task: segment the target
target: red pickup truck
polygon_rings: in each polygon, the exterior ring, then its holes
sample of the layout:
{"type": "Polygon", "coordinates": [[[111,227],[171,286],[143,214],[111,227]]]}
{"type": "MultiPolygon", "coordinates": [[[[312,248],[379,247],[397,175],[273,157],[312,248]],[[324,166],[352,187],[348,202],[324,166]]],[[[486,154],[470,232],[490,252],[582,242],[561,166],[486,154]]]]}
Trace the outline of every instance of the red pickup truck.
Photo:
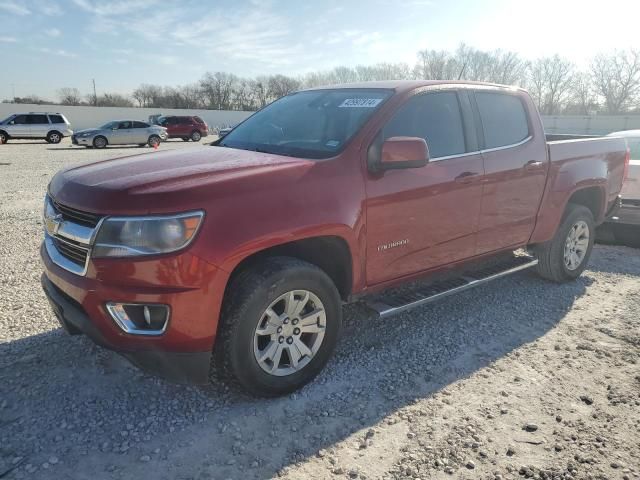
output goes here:
{"type": "Polygon", "coordinates": [[[585,269],[594,241],[594,227],[615,211],[628,157],[624,139],[612,138],[547,142],[539,116],[529,94],[517,88],[467,82],[397,81],[356,84],[306,90],[286,96],[251,116],[212,146],[194,150],[156,152],[74,166],[55,174],[47,190],[44,215],[46,229],[41,254],[44,264],[43,287],[61,324],[72,334],[84,333],[98,343],[119,352],[139,366],[177,381],[206,382],[213,371],[258,395],[278,395],[295,390],[311,380],[328,361],[341,333],[341,302],[364,300],[384,317],[532,266],[545,278],[558,282],[571,281],[585,269]]]}

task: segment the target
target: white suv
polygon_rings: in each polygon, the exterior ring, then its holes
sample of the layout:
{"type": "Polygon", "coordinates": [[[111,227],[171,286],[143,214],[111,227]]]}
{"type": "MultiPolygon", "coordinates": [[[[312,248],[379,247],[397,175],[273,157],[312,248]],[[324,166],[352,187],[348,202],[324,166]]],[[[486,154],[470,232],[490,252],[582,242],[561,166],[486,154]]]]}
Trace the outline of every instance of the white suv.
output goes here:
{"type": "Polygon", "coordinates": [[[59,143],[63,137],[70,136],[74,133],[70,128],[70,124],[63,114],[58,113],[38,112],[30,112],[28,113],[11,115],[0,123],[0,144],[6,143],[10,139],[44,139],[49,143],[59,143]]]}

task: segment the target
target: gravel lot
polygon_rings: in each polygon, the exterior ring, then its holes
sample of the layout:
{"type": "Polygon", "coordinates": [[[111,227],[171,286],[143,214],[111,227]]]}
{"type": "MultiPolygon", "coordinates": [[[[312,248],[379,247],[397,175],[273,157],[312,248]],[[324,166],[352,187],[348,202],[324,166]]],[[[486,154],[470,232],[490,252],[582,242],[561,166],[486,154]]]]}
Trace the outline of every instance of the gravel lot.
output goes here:
{"type": "MultiPolygon", "coordinates": [[[[217,384],[202,388],[177,386],[141,373],[117,355],[95,346],[86,338],[66,336],[58,326],[39,287],[42,200],[48,180],[62,166],[138,152],[140,148],[111,148],[100,151],[72,148],[67,142],[54,146],[41,143],[15,142],[0,146],[0,372],[0,478],[75,478],[232,479],[263,478],[481,478],[574,478],[621,479],[640,478],[640,251],[616,246],[596,247],[589,270],[575,283],[557,286],[524,272],[386,321],[378,320],[363,305],[347,305],[345,334],[334,359],[316,381],[291,397],[269,400],[248,398],[217,384]]],[[[206,148],[174,141],[163,144],[160,148],[206,148]]]]}

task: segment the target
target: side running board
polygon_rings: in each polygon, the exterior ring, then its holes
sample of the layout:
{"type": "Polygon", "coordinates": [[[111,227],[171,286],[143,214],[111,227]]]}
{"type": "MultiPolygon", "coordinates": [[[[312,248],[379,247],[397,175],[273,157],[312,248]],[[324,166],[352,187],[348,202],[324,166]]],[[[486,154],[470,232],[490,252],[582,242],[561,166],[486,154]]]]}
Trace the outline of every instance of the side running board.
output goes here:
{"type": "Polygon", "coordinates": [[[420,286],[414,289],[397,293],[382,294],[373,301],[368,303],[369,307],[376,311],[382,317],[388,317],[425,304],[438,300],[442,298],[474,287],[505,276],[537,265],[538,260],[530,256],[514,256],[514,257],[487,267],[466,273],[461,276],[426,285],[420,286]]]}

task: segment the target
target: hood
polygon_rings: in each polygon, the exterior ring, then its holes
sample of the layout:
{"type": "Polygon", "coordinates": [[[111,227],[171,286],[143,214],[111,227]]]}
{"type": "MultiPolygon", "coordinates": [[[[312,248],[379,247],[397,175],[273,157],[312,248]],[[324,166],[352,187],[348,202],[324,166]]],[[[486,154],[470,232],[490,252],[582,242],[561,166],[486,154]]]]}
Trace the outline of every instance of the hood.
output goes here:
{"type": "Polygon", "coordinates": [[[98,128],[88,128],[90,129],[75,130],[74,132],[76,135],[84,133],[92,133],[90,134],[101,132],[102,130],[98,128]]]}
{"type": "Polygon", "coordinates": [[[294,182],[314,165],[314,161],[276,155],[222,147],[205,146],[194,148],[146,153],[76,166],[57,172],[49,186],[49,192],[58,202],[84,211],[106,214],[138,214],[176,212],[201,208],[217,197],[242,194],[262,189],[286,188],[286,182],[294,182]]]}

